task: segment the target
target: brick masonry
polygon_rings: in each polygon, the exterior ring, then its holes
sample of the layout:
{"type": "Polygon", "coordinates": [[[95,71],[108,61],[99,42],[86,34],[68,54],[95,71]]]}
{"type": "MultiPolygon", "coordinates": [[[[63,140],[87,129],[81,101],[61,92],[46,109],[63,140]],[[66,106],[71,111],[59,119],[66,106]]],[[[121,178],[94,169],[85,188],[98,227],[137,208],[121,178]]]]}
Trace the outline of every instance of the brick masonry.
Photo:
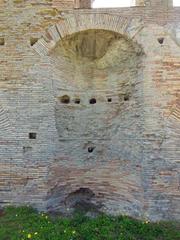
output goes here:
{"type": "Polygon", "coordinates": [[[180,187],[179,183],[180,145],[180,24],[180,7],[173,8],[171,1],[146,1],[146,6],[114,9],[72,9],[77,6],[73,1],[23,0],[0,0],[0,147],[0,205],[15,204],[30,204],[40,210],[60,211],[64,213],[73,210],[78,201],[88,201],[99,210],[117,215],[122,213],[155,221],[162,219],[180,219],[180,187]],[[70,104],[61,103],[62,96],[70,97],[70,104]],[[36,133],[36,139],[29,139],[29,133],[36,133]],[[88,100],[95,98],[97,102],[91,105],[88,100]],[[74,102],[80,98],[80,105],[74,102]]]}

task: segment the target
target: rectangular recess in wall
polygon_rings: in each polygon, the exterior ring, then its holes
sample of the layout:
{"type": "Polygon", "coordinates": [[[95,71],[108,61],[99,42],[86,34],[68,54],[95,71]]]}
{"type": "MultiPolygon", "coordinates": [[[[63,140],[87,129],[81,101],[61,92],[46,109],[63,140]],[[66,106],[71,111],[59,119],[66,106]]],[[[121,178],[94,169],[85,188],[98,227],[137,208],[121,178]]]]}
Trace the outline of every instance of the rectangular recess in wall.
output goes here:
{"type": "Polygon", "coordinates": [[[5,44],[5,39],[2,37],[0,37],[0,46],[4,46],[5,44]]]}
{"type": "Polygon", "coordinates": [[[29,135],[29,139],[36,139],[37,138],[37,134],[33,132],[30,132],[29,135]]]}
{"type": "Polygon", "coordinates": [[[39,39],[35,37],[31,37],[30,40],[30,45],[33,46],[38,40],[39,39]]]}

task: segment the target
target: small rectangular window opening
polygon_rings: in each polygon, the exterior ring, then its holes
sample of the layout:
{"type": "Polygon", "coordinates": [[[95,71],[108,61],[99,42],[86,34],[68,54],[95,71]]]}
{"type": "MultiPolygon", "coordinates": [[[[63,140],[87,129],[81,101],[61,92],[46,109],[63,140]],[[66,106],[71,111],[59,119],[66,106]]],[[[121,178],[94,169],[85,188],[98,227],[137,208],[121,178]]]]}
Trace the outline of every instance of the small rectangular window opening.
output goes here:
{"type": "Polygon", "coordinates": [[[36,139],[37,135],[38,134],[32,132],[30,133],[29,134],[29,139],[36,139]]]}
{"type": "Polygon", "coordinates": [[[94,0],[92,6],[94,8],[112,8],[127,7],[135,6],[136,4],[136,0],[108,0],[110,1],[106,0],[94,0]]]}
{"type": "Polygon", "coordinates": [[[173,0],[173,6],[176,7],[180,7],[180,0],[173,0]]]}

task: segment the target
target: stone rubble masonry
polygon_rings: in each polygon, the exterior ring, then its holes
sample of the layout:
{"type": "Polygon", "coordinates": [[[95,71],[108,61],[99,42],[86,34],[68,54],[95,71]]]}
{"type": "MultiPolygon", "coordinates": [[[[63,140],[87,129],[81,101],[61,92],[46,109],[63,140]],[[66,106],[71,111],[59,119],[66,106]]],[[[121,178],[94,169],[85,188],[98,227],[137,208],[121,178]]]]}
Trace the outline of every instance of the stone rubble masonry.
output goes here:
{"type": "Polygon", "coordinates": [[[40,210],[59,211],[65,213],[72,210],[80,200],[90,203],[101,211],[117,215],[123,213],[134,217],[156,221],[161,220],[180,219],[180,63],[180,8],[172,6],[172,1],[148,0],[144,6],[113,9],[92,9],[84,7],[75,9],[74,1],[40,0],[0,0],[0,206],[30,204],[40,210]],[[70,104],[61,103],[63,95],[70,98],[70,104]],[[96,104],[89,104],[90,99],[96,99],[96,104]]]}

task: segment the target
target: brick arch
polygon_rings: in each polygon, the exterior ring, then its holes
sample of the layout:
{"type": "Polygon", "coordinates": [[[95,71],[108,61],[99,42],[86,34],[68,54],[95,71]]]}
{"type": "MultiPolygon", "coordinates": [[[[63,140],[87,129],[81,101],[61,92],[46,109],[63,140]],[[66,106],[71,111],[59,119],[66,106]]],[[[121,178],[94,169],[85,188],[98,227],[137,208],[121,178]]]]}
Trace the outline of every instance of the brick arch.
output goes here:
{"type": "Polygon", "coordinates": [[[143,23],[141,18],[128,18],[117,15],[98,13],[83,14],[73,13],[66,16],[61,22],[49,27],[42,38],[39,39],[33,46],[34,49],[39,55],[44,56],[48,55],[51,50],[55,47],[58,41],[65,37],[74,33],[91,29],[100,29],[107,30],[119,33],[126,36],[127,38],[132,39],[136,36],[143,27],[143,23]]]}

